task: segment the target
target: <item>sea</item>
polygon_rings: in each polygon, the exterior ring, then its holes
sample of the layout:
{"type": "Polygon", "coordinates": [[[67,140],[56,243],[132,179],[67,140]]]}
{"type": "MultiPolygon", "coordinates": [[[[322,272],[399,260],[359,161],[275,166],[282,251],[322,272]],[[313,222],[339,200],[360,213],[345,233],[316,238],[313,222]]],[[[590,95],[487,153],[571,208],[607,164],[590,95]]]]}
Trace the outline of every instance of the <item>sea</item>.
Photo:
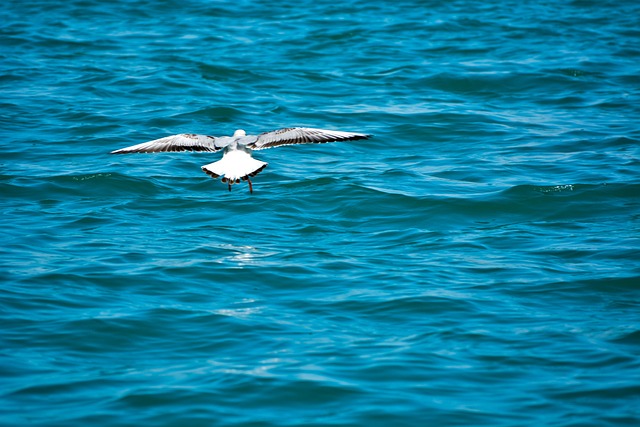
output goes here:
{"type": "Polygon", "coordinates": [[[0,426],[130,426],[223,427],[640,426],[640,2],[627,0],[451,0],[256,1],[158,0],[6,0],[0,10],[0,426]],[[201,166],[221,159],[220,151],[111,155],[110,151],[175,134],[231,135],[239,128],[252,135],[288,127],[306,127],[372,134],[370,139],[321,144],[291,145],[253,152],[254,157],[269,164],[259,175],[231,187],[202,173],[201,166]]]}

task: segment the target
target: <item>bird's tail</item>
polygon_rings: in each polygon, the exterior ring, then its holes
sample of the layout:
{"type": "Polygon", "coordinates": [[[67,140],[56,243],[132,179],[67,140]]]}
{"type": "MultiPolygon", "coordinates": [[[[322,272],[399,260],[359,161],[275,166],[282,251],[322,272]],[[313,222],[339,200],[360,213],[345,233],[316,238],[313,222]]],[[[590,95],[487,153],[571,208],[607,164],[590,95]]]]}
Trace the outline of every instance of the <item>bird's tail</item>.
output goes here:
{"type": "Polygon", "coordinates": [[[229,184],[238,183],[242,180],[245,180],[256,175],[264,169],[268,164],[264,162],[254,159],[249,153],[239,150],[227,152],[221,160],[202,166],[202,170],[210,176],[214,178],[222,177],[222,182],[229,182],[229,184]]]}

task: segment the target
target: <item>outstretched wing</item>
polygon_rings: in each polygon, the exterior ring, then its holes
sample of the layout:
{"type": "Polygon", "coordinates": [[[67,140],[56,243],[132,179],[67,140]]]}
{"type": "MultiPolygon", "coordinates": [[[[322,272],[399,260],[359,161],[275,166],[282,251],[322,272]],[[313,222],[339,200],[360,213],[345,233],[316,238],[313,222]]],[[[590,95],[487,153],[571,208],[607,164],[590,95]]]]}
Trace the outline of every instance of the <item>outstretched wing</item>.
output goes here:
{"type": "Polygon", "coordinates": [[[266,149],[282,145],[312,143],[323,143],[352,140],[367,139],[372,136],[367,134],[338,131],[310,128],[298,127],[300,128],[287,128],[263,133],[257,136],[255,141],[246,146],[254,150],[266,149]]]}
{"type": "Polygon", "coordinates": [[[194,134],[178,134],[120,149],[111,152],[111,154],[142,153],[165,152],[190,151],[202,151],[215,152],[225,147],[229,142],[229,137],[215,138],[210,136],[194,134]]]}

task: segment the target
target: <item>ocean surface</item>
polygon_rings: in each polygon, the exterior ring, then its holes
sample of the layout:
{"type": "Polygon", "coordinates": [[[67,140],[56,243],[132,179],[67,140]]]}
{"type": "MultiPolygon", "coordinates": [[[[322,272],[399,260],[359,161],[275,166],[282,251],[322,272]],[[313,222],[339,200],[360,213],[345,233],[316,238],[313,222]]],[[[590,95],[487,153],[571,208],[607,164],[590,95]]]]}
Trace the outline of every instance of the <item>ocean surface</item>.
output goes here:
{"type": "Polygon", "coordinates": [[[640,426],[640,5],[639,1],[330,1],[74,0],[8,0],[0,8],[0,426],[408,426],[640,426]],[[253,195],[244,183],[228,187],[204,174],[199,166],[219,160],[221,153],[108,154],[114,150],[180,132],[225,136],[241,128],[251,135],[294,125],[374,134],[370,140],[282,147],[253,154],[270,165],[253,180],[253,195]]]}

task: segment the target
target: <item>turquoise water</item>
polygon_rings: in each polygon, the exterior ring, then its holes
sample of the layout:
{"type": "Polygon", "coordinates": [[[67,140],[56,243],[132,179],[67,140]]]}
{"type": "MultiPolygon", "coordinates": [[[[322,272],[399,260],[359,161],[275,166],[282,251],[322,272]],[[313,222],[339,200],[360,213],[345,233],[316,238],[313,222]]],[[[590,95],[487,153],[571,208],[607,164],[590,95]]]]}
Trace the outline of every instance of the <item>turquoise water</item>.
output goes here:
{"type": "Polygon", "coordinates": [[[629,1],[493,2],[357,1],[341,5],[324,0],[271,4],[267,1],[11,1],[0,8],[0,200],[2,224],[0,255],[0,424],[51,426],[595,426],[640,424],[640,32],[640,3],[629,1]],[[219,153],[171,153],[110,156],[110,151],[178,132],[230,135],[239,127],[253,134],[293,125],[372,133],[373,140],[286,147],[254,153],[270,166],[254,179],[254,194],[243,184],[228,188],[201,172],[200,166],[218,160],[219,153]]]}

